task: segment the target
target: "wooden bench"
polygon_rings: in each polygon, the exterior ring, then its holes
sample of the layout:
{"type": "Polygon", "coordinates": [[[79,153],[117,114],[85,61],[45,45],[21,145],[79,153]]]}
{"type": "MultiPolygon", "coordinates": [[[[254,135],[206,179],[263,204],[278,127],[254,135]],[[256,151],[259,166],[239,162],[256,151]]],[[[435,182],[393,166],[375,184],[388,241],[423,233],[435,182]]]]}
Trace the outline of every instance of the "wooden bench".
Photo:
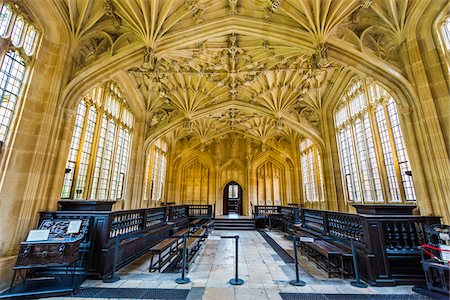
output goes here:
{"type": "Polygon", "coordinates": [[[191,228],[191,232],[194,232],[200,227],[203,220],[201,219],[196,219],[194,220],[189,223],[189,227],[191,228]]]}
{"type": "Polygon", "coordinates": [[[214,228],[214,220],[209,220],[208,222],[202,225],[202,228],[206,228],[207,233],[210,233],[214,228]]]}
{"type": "MultiPolygon", "coordinates": [[[[186,245],[186,271],[188,271],[190,265],[193,261],[199,252],[200,249],[203,243],[206,239],[208,234],[206,228],[200,228],[194,232],[191,237],[188,238],[186,245]]],[[[180,248],[180,255],[182,256],[183,247],[182,243],[179,248],[180,248]]]]}
{"type": "MultiPolygon", "coordinates": [[[[152,254],[151,260],[149,268],[149,272],[155,271],[157,270],[161,273],[161,269],[177,255],[178,255],[178,249],[182,243],[182,239],[179,237],[175,237],[173,238],[168,238],[163,240],[150,248],[150,251],[152,254]],[[154,261],[155,256],[159,257],[154,261]]],[[[189,229],[182,229],[182,230],[175,232],[174,236],[181,236],[188,233],[189,229]]]]}
{"type": "Polygon", "coordinates": [[[314,242],[299,242],[300,253],[307,256],[311,260],[315,262],[318,267],[324,269],[328,274],[328,278],[335,274],[342,278],[350,272],[346,272],[345,261],[351,261],[352,255],[347,249],[344,249],[324,240],[320,240],[320,236],[315,236],[307,232],[300,228],[296,229],[297,236],[315,238],[314,242]]]}

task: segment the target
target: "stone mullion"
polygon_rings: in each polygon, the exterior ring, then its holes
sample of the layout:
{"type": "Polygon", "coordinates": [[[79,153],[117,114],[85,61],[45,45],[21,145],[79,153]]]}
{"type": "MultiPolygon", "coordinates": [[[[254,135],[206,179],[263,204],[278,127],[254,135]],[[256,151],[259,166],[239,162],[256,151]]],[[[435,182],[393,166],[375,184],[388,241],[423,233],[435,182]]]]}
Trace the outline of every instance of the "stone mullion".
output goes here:
{"type": "Polygon", "coordinates": [[[74,199],[75,192],[76,190],[76,186],[78,182],[78,178],[81,160],[81,156],[82,156],[85,139],[87,128],[88,121],[90,112],[90,108],[93,104],[85,102],[86,104],[86,110],[83,122],[82,132],[80,136],[80,140],[76,161],[74,171],[74,175],[72,183],[72,185],[69,198],[74,199]]]}
{"type": "Polygon", "coordinates": [[[374,139],[374,144],[377,162],[380,177],[382,185],[382,192],[384,196],[383,202],[385,203],[389,202],[387,200],[390,194],[389,188],[389,184],[387,176],[387,172],[386,167],[384,163],[384,155],[383,157],[381,142],[378,130],[378,126],[376,122],[375,112],[376,108],[376,105],[372,106],[369,106],[368,114],[371,125],[372,135],[374,139]]]}
{"type": "MultiPolygon", "coordinates": [[[[120,125],[117,123],[115,123],[115,134],[113,146],[113,150],[111,154],[110,164],[110,168],[108,178],[109,178],[106,190],[106,199],[112,200],[110,198],[112,181],[113,181],[114,166],[117,153],[119,135],[118,133],[120,129],[120,125]]],[[[108,119],[108,124],[110,120],[114,120],[114,119],[111,115],[108,119]]]]}
{"type": "Polygon", "coordinates": [[[147,195],[147,201],[151,202],[150,203],[150,206],[153,206],[153,200],[154,202],[153,195],[154,184],[153,179],[153,172],[155,157],[155,145],[152,145],[150,148],[150,158],[148,167],[149,169],[149,173],[147,185],[148,190],[147,195]]]}
{"type": "Polygon", "coordinates": [[[317,148],[313,145],[314,164],[316,176],[316,190],[318,199],[317,199],[320,204],[321,201],[321,194],[320,175],[320,170],[318,160],[318,153],[317,148]]]}
{"type": "MultiPolygon", "coordinates": [[[[365,203],[365,197],[363,189],[363,182],[361,181],[362,175],[360,170],[359,160],[359,156],[357,150],[357,146],[356,137],[353,126],[354,126],[354,123],[350,113],[349,103],[346,104],[346,105],[349,117],[349,126],[350,130],[351,138],[353,141],[352,145],[355,161],[356,170],[356,174],[357,178],[356,179],[359,183],[360,187],[361,201],[359,202],[364,203],[365,203]]],[[[350,170],[350,174],[352,174],[352,170],[350,170]]],[[[356,198],[354,202],[358,202],[356,198]]],[[[354,189],[356,193],[356,186],[354,189]]],[[[350,175],[353,176],[355,175],[350,175]]]]}
{"type": "Polygon", "coordinates": [[[293,199],[293,202],[296,203],[301,204],[302,180],[300,155],[299,146],[299,142],[296,138],[292,143],[292,147],[293,159],[294,169],[293,176],[294,182],[291,186],[296,189],[292,191],[292,196],[298,199],[293,199]]]}
{"type": "Polygon", "coordinates": [[[169,184],[171,188],[174,185],[169,183],[173,182],[172,181],[172,172],[168,172],[168,170],[172,170],[173,168],[172,164],[173,156],[173,147],[172,143],[167,143],[166,167],[165,174],[164,190],[162,200],[163,198],[166,203],[168,202],[169,190],[169,184]]]}
{"type": "Polygon", "coordinates": [[[267,189],[266,185],[267,185],[266,181],[267,175],[267,165],[265,164],[262,166],[263,170],[263,185],[264,197],[263,202],[264,200],[264,205],[267,205],[267,189]]]}
{"type": "Polygon", "coordinates": [[[152,205],[151,204],[150,185],[152,173],[151,175],[151,167],[150,169],[152,157],[151,156],[151,147],[150,150],[146,151],[145,152],[145,158],[144,177],[144,188],[146,191],[147,196],[146,197],[145,201],[147,201],[147,207],[152,205]],[[148,171],[148,175],[146,177],[145,175],[148,171]],[[149,157],[150,155],[150,159],[149,157]]]}
{"type": "MultiPolygon", "coordinates": [[[[387,202],[387,198],[389,194],[389,184],[387,178],[387,173],[384,162],[383,164],[384,159],[382,151],[381,141],[377,130],[376,132],[377,127],[375,115],[374,115],[376,107],[371,105],[371,98],[368,89],[371,83],[364,82],[364,94],[366,99],[367,107],[367,112],[369,120],[371,133],[373,138],[376,162],[378,167],[378,170],[382,187],[382,192],[385,196],[385,199],[381,199],[386,203],[387,202]]],[[[376,200],[379,200],[376,192],[374,175],[370,160],[369,159],[369,164],[372,175],[372,179],[373,189],[375,196],[376,200]]],[[[364,128],[364,134],[365,132],[365,126],[364,128]]]]}
{"type": "MultiPolygon", "coordinates": [[[[91,197],[88,195],[91,194],[93,184],[93,180],[95,169],[95,164],[97,157],[99,143],[102,124],[104,111],[104,105],[106,98],[106,93],[102,91],[101,98],[100,103],[104,104],[99,107],[97,107],[97,117],[91,151],[91,155],[89,163],[86,182],[85,198],[91,197]]],[[[98,190],[98,182],[97,184],[97,192],[98,190]]]]}
{"type": "Polygon", "coordinates": [[[388,133],[391,150],[392,155],[394,162],[394,167],[397,179],[398,185],[399,191],[400,189],[401,202],[404,203],[406,202],[406,198],[402,177],[400,171],[399,161],[398,158],[393,134],[390,120],[387,108],[387,99],[384,100],[382,104],[384,115],[385,115],[387,131],[388,133]]]}
{"type": "Polygon", "coordinates": [[[367,111],[363,111],[361,115],[361,127],[364,143],[364,148],[366,152],[367,159],[366,162],[366,166],[368,170],[369,174],[369,183],[371,187],[373,196],[376,198],[375,188],[373,172],[371,165],[368,142],[367,141],[367,135],[365,130],[364,117],[364,113],[368,113],[367,111]]]}

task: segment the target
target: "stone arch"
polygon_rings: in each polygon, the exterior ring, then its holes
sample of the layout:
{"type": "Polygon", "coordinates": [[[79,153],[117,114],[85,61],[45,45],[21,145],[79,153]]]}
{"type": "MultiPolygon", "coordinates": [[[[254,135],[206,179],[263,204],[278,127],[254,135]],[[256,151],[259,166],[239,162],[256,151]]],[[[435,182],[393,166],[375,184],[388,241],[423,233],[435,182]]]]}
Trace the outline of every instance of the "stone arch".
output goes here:
{"type": "MultiPolygon", "coordinates": [[[[194,155],[182,158],[178,166],[173,169],[176,183],[173,188],[178,190],[174,190],[176,197],[175,202],[182,204],[215,204],[215,183],[216,171],[211,158],[207,154],[197,151],[194,155]],[[187,178],[191,178],[191,180],[187,180],[187,178]]],[[[172,199],[168,199],[168,201],[172,201],[172,199]]]]}
{"type": "Polygon", "coordinates": [[[248,179],[247,167],[239,159],[231,158],[227,162],[220,166],[217,172],[217,198],[216,209],[219,213],[223,211],[223,201],[219,201],[222,199],[222,192],[225,187],[229,182],[233,181],[239,184],[242,189],[243,213],[247,214],[249,210],[248,196],[247,177],[248,179]],[[228,173],[232,171],[232,174],[228,173]]]}
{"type": "Polygon", "coordinates": [[[253,205],[285,205],[292,202],[294,195],[293,196],[292,182],[294,178],[293,174],[294,170],[290,167],[286,160],[286,157],[281,156],[277,156],[270,150],[258,155],[252,162],[249,169],[249,185],[252,189],[250,193],[250,203],[253,205]],[[271,174],[268,175],[259,173],[261,167],[265,166],[268,164],[272,164],[277,169],[276,172],[279,177],[279,181],[271,179],[270,180],[271,174]],[[261,198],[269,195],[267,191],[271,192],[270,199],[263,199],[261,198]],[[259,174],[263,176],[267,183],[263,183],[263,178],[259,178],[259,174]],[[273,189],[278,187],[279,191],[273,189]]]}

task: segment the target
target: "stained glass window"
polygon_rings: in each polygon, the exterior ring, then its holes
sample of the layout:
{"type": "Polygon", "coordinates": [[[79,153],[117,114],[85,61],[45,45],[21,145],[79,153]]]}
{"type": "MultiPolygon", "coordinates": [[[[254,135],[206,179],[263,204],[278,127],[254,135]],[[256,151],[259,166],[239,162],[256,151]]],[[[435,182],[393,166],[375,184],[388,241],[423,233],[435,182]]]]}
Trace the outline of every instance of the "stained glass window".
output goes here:
{"type": "Polygon", "coordinates": [[[82,199],[89,198],[99,200],[118,200],[124,198],[124,190],[129,158],[133,118],[131,113],[116,83],[108,82],[94,89],[84,96],[78,108],[69,156],[66,166],[66,171],[61,198],[82,199]],[[123,115],[128,117],[122,119],[123,115]]]}
{"type": "Polygon", "coordinates": [[[374,83],[369,83],[361,80],[351,84],[340,101],[335,112],[335,121],[341,169],[347,200],[351,202],[362,202],[366,203],[383,202],[398,202],[415,201],[415,194],[412,179],[409,174],[410,166],[404,143],[395,101],[386,90],[374,83]],[[380,175],[385,174],[385,181],[380,175]]]}

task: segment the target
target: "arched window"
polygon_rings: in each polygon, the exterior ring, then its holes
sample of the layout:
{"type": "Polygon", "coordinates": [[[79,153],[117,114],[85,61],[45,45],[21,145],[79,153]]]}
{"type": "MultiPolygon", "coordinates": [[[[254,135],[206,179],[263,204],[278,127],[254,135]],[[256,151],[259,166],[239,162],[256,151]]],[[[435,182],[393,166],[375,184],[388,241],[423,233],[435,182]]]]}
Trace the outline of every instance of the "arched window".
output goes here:
{"type": "Polygon", "coordinates": [[[441,33],[443,40],[445,48],[449,54],[450,52],[450,16],[448,16],[444,21],[441,28],[441,33]]]}
{"type": "Polygon", "coordinates": [[[0,2],[0,45],[8,45],[5,47],[0,47],[0,138],[0,145],[6,142],[19,103],[21,99],[21,92],[28,66],[33,58],[34,46],[37,42],[38,38],[38,34],[34,26],[27,21],[23,15],[17,13],[17,7],[12,5],[0,2]],[[27,29],[27,35],[22,34],[27,29]]]}
{"type": "Polygon", "coordinates": [[[319,153],[316,147],[310,139],[304,138],[300,143],[301,170],[302,174],[303,186],[304,198],[306,202],[325,202],[324,191],[324,185],[322,167],[321,158],[319,153]]]}
{"type": "Polygon", "coordinates": [[[147,153],[146,162],[145,182],[144,191],[144,201],[150,200],[153,201],[161,201],[163,197],[165,181],[166,174],[167,158],[167,144],[159,139],[155,144],[152,145],[147,153]]]}
{"type": "Polygon", "coordinates": [[[341,99],[335,112],[335,123],[337,134],[341,170],[347,201],[364,203],[383,202],[403,203],[417,200],[411,176],[409,161],[405,147],[399,121],[396,103],[390,94],[377,84],[360,80],[351,84],[341,99]]]}
{"type": "Polygon", "coordinates": [[[78,107],[69,155],[66,167],[66,172],[61,197],[73,199],[120,200],[124,198],[130,151],[133,120],[132,114],[120,90],[114,82],[108,82],[94,89],[83,97],[78,107]]]}

